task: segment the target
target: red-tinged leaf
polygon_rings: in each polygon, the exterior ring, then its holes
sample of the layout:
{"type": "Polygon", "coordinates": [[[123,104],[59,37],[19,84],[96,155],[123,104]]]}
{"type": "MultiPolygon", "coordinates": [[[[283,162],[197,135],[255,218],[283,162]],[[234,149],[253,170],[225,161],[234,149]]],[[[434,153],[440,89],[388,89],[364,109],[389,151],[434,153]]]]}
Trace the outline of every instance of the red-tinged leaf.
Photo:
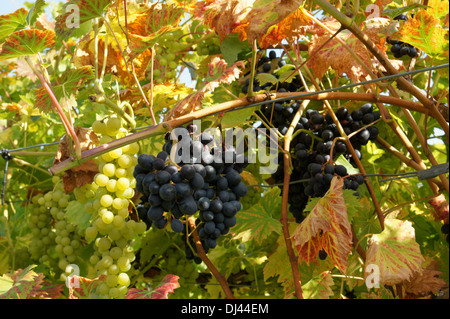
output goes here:
{"type": "Polygon", "coordinates": [[[304,13],[303,9],[298,9],[277,24],[270,26],[265,34],[262,34],[259,38],[258,43],[261,48],[267,48],[270,46],[275,46],[280,43],[284,39],[292,39],[304,34],[312,25],[312,21],[304,13]]]}
{"type": "Polygon", "coordinates": [[[41,273],[37,273],[33,270],[37,265],[31,265],[24,269],[19,269],[11,274],[6,274],[0,277],[0,299],[19,299],[44,298],[48,299],[51,298],[55,299],[62,296],[62,285],[54,285],[44,280],[44,275],[41,273]]]}
{"type": "Polygon", "coordinates": [[[394,219],[386,219],[384,224],[385,228],[380,234],[374,235],[369,239],[369,246],[366,253],[365,265],[375,265],[379,270],[380,285],[394,285],[411,279],[416,272],[422,273],[422,263],[424,259],[420,251],[420,247],[415,240],[415,231],[412,226],[411,222],[394,219]]]}
{"type": "Polygon", "coordinates": [[[0,15],[0,43],[4,41],[9,35],[26,27],[26,19],[29,11],[24,8],[21,8],[12,13],[4,15],[0,15]]]}
{"type": "Polygon", "coordinates": [[[129,289],[127,293],[126,299],[168,299],[168,294],[173,292],[176,288],[180,287],[180,284],[178,282],[179,276],[169,274],[164,277],[159,286],[158,285],[155,289],[145,290],[134,288],[129,289]]]}
{"type": "Polygon", "coordinates": [[[343,188],[344,182],[342,178],[335,176],[332,181],[330,188],[323,198],[319,199],[318,203],[301,224],[297,227],[292,236],[294,240],[294,244],[299,253],[299,258],[309,264],[317,255],[320,249],[324,249],[334,264],[342,273],[346,273],[348,257],[352,249],[352,234],[344,198],[343,193],[343,188]]]}
{"type": "Polygon", "coordinates": [[[206,93],[214,91],[221,83],[230,84],[238,78],[246,64],[242,61],[239,61],[228,67],[227,63],[222,58],[214,57],[208,66],[208,72],[205,78],[205,81],[197,92],[189,95],[179,102],[170,110],[166,116],[166,119],[176,118],[189,113],[200,107],[204,98],[206,93]]]}
{"type": "Polygon", "coordinates": [[[439,196],[435,197],[428,201],[428,202],[432,207],[433,208],[432,212],[434,216],[435,220],[447,220],[448,222],[449,216],[449,205],[447,200],[446,199],[444,194],[440,194],[439,196]]]}
{"type": "Polygon", "coordinates": [[[297,10],[303,1],[299,0],[248,0],[242,1],[234,0],[230,1],[226,0],[217,0],[213,1],[202,1],[198,3],[194,11],[194,15],[215,30],[223,41],[230,33],[238,33],[241,40],[247,40],[251,43],[256,39],[260,39],[260,45],[267,47],[278,43],[284,38],[290,36],[298,30],[297,27],[310,24],[309,19],[305,19],[297,10]]]}
{"type": "MultiPolygon", "coordinates": [[[[91,66],[84,66],[77,69],[71,70],[64,75],[58,82],[62,84],[52,86],[53,91],[55,95],[58,100],[68,97],[72,94],[75,94],[86,82],[94,77],[93,70],[91,66]]],[[[42,112],[47,113],[53,109],[53,105],[52,101],[45,88],[40,88],[35,91],[36,97],[35,106],[41,110],[42,112]]]]}
{"type": "Polygon", "coordinates": [[[9,59],[14,58],[32,55],[42,52],[43,50],[51,47],[55,44],[54,40],[55,36],[54,32],[49,30],[28,29],[26,30],[18,31],[13,33],[7,37],[1,48],[0,55],[0,61],[9,59]]]}
{"type": "MultiPolygon", "coordinates": [[[[330,33],[325,33],[322,27],[317,27],[310,32],[313,33],[312,39],[308,44],[308,49],[310,58],[308,65],[312,70],[315,77],[322,78],[329,68],[334,69],[339,76],[347,75],[351,79],[356,82],[366,80],[368,73],[367,68],[376,73],[378,68],[372,63],[373,55],[369,53],[365,46],[351,33],[341,32],[336,36],[343,40],[349,49],[345,48],[338,40],[334,39],[325,44],[332,36],[330,33]],[[357,55],[363,64],[354,58],[352,54],[357,55]]],[[[375,22],[365,23],[364,32],[381,50],[383,47],[383,43],[380,36],[381,31],[386,27],[389,20],[380,18],[375,22]]],[[[340,23],[333,19],[322,22],[332,31],[335,32],[340,29],[340,23]]]]}
{"type": "Polygon", "coordinates": [[[264,195],[256,205],[254,205],[247,210],[242,211],[237,214],[237,224],[233,229],[233,233],[236,233],[235,238],[243,238],[244,241],[253,240],[258,244],[262,244],[263,240],[270,236],[274,232],[280,234],[282,229],[280,221],[273,216],[281,210],[281,198],[279,195],[280,191],[275,188],[264,194],[264,195]]]}
{"type": "Polygon", "coordinates": [[[154,3],[146,10],[141,14],[137,15],[136,19],[131,22],[128,29],[130,42],[129,48],[135,55],[140,53],[151,47],[156,43],[157,43],[161,36],[178,28],[179,23],[184,11],[183,9],[172,5],[168,5],[160,3],[154,3]]]}
{"type": "Polygon", "coordinates": [[[93,279],[83,277],[74,275],[74,276],[70,277],[68,285],[69,290],[69,294],[68,299],[79,299],[84,297],[89,296],[90,292],[94,291],[98,285],[106,281],[107,275],[101,275],[93,279]]]}
{"type": "Polygon", "coordinates": [[[409,44],[423,51],[433,59],[437,61],[444,60],[448,60],[449,56],[449,49],[448,30],[445,30],[440,24],[440,20],[425,10],[421,10],[416,13],[414,17],[405,22],[400,28],[398,32],[394,33],[391,38],[394,40],[399,40],[409,44]]]}
{"type": "Polygon", "coordinates": [[[107,8],[112,2],[112,0],[69,0],[63,5],[62,9],[61,14],[56,17],[55,27],[56,33],[58,37],[65,38],[69,37],[74,30],[76,26],[72,26],[74,14],[78,14],[72,9],[76,7],[79,11],[79,23],[81,24],[90,20],[96,18],[102,17],[107,8]]]}

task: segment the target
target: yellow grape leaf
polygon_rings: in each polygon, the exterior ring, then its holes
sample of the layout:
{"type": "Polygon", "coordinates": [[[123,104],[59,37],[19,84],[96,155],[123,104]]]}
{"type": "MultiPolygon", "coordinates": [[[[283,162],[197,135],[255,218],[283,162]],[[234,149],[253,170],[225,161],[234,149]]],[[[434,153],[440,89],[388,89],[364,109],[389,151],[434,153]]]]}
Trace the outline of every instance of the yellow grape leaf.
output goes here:
{"type": "Polygon", "coordinates": [[[304,299],[328,299],[334,295],[333,290],[330,288],[335,284],[331,275],[331,271],[325,271],[318,275],[319,276],[314,277],[302,286],[303,295],[304,299]]]}
{"type": "Polygon", "coordinates": [[[391,38],[394,40],[399,40],[409,44],[423,51],[433,59],[436,60],[448,60],[449,56],[449,47],[448,28],[446,31],[440,24],[440,20],[425,10],[421,10],[416,13],[414,17],[405,22],[400,28],[398,32],[394,33],[391,38]]]}
{"type": "Polygon", "coordinates": [[[352,249],[352,236],[351,227],[348,218],[347,209],[343,195],[344,180],[336,175],[332,181],[329,191],[319,200],[314,208],[300,225],[296,229],[293,234],[294,245],[299,253],[299,258],[309,264],[317,255],[321,249],[325,250],[329,257],[340,271],[345,274],[347,269],[348,257],[352,249]]]}
{"type": "Polygon", "coordinates": [[[375,265],[379,270],[380,285],[394,285],[411,279],[416,271],[421,273],[422,269],[421,267],[424,259],[420,251],[420,247],[415,240],[415,232],[411,222],[394,219],[386,219],[384,224],[385,228],[380,234],[373,235],[370,239],[368,248],[366,254],[366,258],[365,265],[375,265]]]}
{"type": "Polygon", "coordinates": [[[189,95],[179,102],[170,110],[166,116],[166,119],[176,118],[189,113],[200,107],[206,94],[214,91],[221,83],[230,84],[238,78],[246,64],[242,61],[238,61],[229,67],[225,60],[221,59],[218,57],[214,57],[208,66],[208,70],[207,75],[200,89],[196,92],[189,95]]]}

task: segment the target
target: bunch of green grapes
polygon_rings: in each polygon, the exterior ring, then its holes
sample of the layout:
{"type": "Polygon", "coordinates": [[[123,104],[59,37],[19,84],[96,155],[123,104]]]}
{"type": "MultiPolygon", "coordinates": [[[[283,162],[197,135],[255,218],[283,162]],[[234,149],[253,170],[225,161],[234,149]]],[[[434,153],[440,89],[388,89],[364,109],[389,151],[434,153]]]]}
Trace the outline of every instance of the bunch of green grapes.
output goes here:
{"type": "MultiPolygon", "coordinates": [[[[94,242],[95,253],[90,257],[90,262],[95,268],[98,275],[106,275],[106,281],[97,287],[96,294],[99,298],[125,298],[130,282],[129,273],[131,269],[131,263],[135,260],[135,255],[131,245],[135,235],[144,233],[147,227],[145,223],[132,220],[129,215],[129,204],[134,195],[135,180],[133,176],[133,171],[137,161],[135,154],[139,151],[138,143],[132,143],[104,154],[96,159],[100,172],[94,177],[94,181],[91,186],[85,186],[86,193],[85,197],[89,199],[85,204],[86,210],[92,213],[91,224],[85,231],[85,239],[89,242],[94,242]]],[[[123,128],[121,120],[115,117],[111,117],[103,121],[97,121],[93,123],[93,131],[100,136],[100,143],[103,144],[128,135],[127,129],[123,128]]]]}
{"type": "Polygon", "coordinates": [[[198,55],[204,56],[211,55],[219,54],[221,52],[220,47],[220,39],[216,36],[208,36],[210,37],[206,37],[201,41],[197,43],[197,51],[198,55]]]}
{"type": "Polygon", "coordinates": [[[185,252],[174,247],[171,247],[166,251],[164,259],[160,266],[162,270],[162,276],[169,274],[175,275],[179,277],[178,282],[180,283],[180,287],[175,290],[173,294],[169,297],[175,299],[180,298],[192,298],[193,295],[200,293],[199,289],[202,289],[197,285],[196,281],[200,273],[198,267],[193,260],[186,259],[185,252]]]}
{"type": "Polygon", "coordinates": [[[184,49],[189,45],[186,41],[187,37],[183,36],[183,33],[180,29],[175,31],[166,33],[156,47],[157,61],[162,68],[154,68],[154,80],[157,82],[163,82],[164,77],[167,80],[176,78],[179,66],[182,58],[185,53],[183,53],[184,49]]]}
{"type": "Polygon", "coordinates": [[[29,224],[32,234],[32,239],[30,243],[29,250],[32,259],[38,261],[41,263],[50,262],[51,257],[51,248],[56,244],[56,233],[53,231],[52,226],[54,219],[64,219],[64,209],[69,205],[70,195],[64,193],[63,186],[58,176],[55,176],[51,179],[55,186],[53,190],[49,191],[44,194],[38,194],[32,197],[30,206],[31,214],[29,218],[29,224]]]}

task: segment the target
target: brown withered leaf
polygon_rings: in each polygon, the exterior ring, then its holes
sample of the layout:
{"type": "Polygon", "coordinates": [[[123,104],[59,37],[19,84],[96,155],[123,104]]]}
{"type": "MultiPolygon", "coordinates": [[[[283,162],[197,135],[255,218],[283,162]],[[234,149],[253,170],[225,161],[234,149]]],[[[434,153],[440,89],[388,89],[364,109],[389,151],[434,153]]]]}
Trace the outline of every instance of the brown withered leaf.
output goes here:
{"type": "MultiPolygon", "coordinates": [[[[94,160],[90,160],[64,172],[63,179],[63,183],[66,193],[72,192],[76,188],[92,182],[95,175],[99,172],[97,164],[94,160]]],[[[97,135],[92,131],[88,129],[79,127],[75,127],[74,130],[80,142],[81,151],[89,150],[97,146],[99,142],[97,135]]],[[[58,148],[57,154],[53,163],[55,165],[71,157],[71,153],[74,148],[71,140],[69,136],[65,135],[61,141],[58,148]]]]}
{"type": "Polygon", "coordinates": [[[437,261],[431,261],[429,265],[420,273],[416,272],[410,280],[404,283],[407,298],[414,298],[414,299],[427,296],[431,293],[437,293],[444,287],[448,284],[442,279],[438,277],[442,274],[439,270],[439,265],[437,261]]]}

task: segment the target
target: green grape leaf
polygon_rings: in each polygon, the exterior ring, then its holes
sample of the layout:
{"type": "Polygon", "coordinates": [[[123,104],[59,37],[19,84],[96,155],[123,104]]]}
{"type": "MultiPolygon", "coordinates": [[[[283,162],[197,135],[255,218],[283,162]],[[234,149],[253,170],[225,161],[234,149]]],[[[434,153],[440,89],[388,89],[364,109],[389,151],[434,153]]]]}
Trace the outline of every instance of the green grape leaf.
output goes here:
{"type": "Polygon", "coordinates": [[[27,29],[25,30],[17,31],[9,35],[3,45],[0,52],[0,61],[4,60],[32,55],[34,55],[41,52],[45,49],[52,47],[55,43],[54,39],[55,35],[53,31],[49,30],[44,31],[36,29],[27,29]]]}
{"type": "Polygon", "coordinates": [[[384,16],[388,17],[392,19],[397,16],[401,14],[406,13],[418,8],[426,8],[426,6],[416,3],[413,4],[398,8],[392,8],[384,9],[381,15],[381,16],[385,17],[384,16]]]}
{"type": "Polygon", "coordinates": [[[422,271],[422,265],[424,258],[421,253],[420,248],[415,239],[415,232],[411,222],[395,219],[386,219],[384,224],[385,228],[381,233],[372,236],[369,241],[369,246],[367,250],[365,265],[374,265],[378,267],[379,271],[379,283],[382,285],[395,285],[411,279],[415,273],[422,271]]]}
{"type": "MultiPolygon", "coordinates": [[[[75,93],[83,86],[86,81],[93,79],[94,76],[92,66],[85,66],[80,68],[72,70],[66,73],[59,81],[61,84],[53,86],[53,91],[58,100],[69,97],[70,95],[75,93]]],[[[52,109],[53,103],[45,88],[40,88],[35,91],[36,97],[35,106],[44,112],[48,112],[52,109]]]]}
{"type": "MultiPolygon", "coordinates": [[[[245,108],[240,110],[224,113],[226,114],[222,117],[221,122],[223,128],[236,128],[249,119],[258,108],[258,107],[254,106],[256,107],[245,108]]],[[[242,133],[245,134],[245,131],[242,133]]]]}
{"type": "Polygon", "coordinates": [[[58,38],[66,38],[70,36],[75,29],[79,28],[79,25],[91,20],[92,19],[102,17],[106,8],[113,2],[110,0],[70,0],[62,6],[62,12],[56,17],[55,26],[56,34],[58,38]]]}
{"type": "Polygon", "coordinates": [[[334,285],[334,282],[330,271],[325,271],[314,277],[307,282],[302,285],[303,295],[304,299],[328,299],[334,295],[333,291],[330,287],[334,285]]]}
{"type": "Polygon", "coordinates": [[[440,20],[425,10],[421,10],[416,13],[414,17],[405,22],[400,28],[398,32],[394,33],[391,38],[394,40],[399,40],[409,44],[423,51],[435,61],[449,60],[449,51],[448,30],[445,30],[440,24],[440,20]]]}
{"type": "Polygon", "coordinates": [[[85,211],[84,204],[78,201],[70,201],[68,205],[65,210],[65,219],[72,224],[76,225],[79,229],[83,231],[87,229],[90,225],[90,219],[92,215],[85,211]]]}
{"type": "Polygon", "coordinates": [[[28,12],[25,8],[21,8],[12,13],[4,15],[0,15],[0,43],[4,41],[9,35],[26,27],[27,23],[27,18],[28,12]]]}
{"type": "Polygon", "coordinates": [[[360,172],[359,169],[356,168],[351,165],[350,163],[344,156],[340,155],[337,159],[333,160],[336,165],[340,165],[344,166],[347,170],[348,175],[352,175],[361,173],[360,172]]]}
{"type": "MultiPolygon", "coordinates": [[[[277,241],[277,247],[275,251],[268,257],[268,260],[263,270],[264,278],[265,281],[272,277],[278,277],[277,281],[282,284],[286,287],[293,286],[293,280],[292,271],[287,252],[285,243],[284,236],[280,235],[277,241]]],[[[294,230],[296,225],[293,223],[289,225],[290,234],[294,230]]]]}
{"type": "Polygon", "coordinates": [[[40,14],[41,14],[44,12],[44,8],[48,5],[47,4],[44,0],[36,0],[29,12],[26,19],[28,25],[34,25],[40,14]]]}
{"type": "Polygon", "coordinates": [[[250,46],[249,48],[248,42],[240,40],[238,34],[230,34],[221,42],[220,46],[221,52],[225,61],[230,65],[236,62],[240,53],[246,53],[250,51],[250,46]]]}
{"type": "Polygon", "coordinates": [[[262,86],[269,83],[274,84],[278,83],[279,81],[279,79],[273,75],[269,73],[258,73],[255,78],[259,81],[260,86],[262,86]]]}
{"type": "Polygon", "coordinates": [[[273,188],[264,194],[258,204],[251,207],[247,210],[237,214],[237,225],[232,229],[236,234],[236,238],[243,238],[246,240],[255,240],[256,243],[261,244],[263,240],[269,236],[272,232],[281,233],[281,224],[279,220],[274,217],[274,213],[281,211],[281,203],[280,190],[277,188],[273,188]]]}

